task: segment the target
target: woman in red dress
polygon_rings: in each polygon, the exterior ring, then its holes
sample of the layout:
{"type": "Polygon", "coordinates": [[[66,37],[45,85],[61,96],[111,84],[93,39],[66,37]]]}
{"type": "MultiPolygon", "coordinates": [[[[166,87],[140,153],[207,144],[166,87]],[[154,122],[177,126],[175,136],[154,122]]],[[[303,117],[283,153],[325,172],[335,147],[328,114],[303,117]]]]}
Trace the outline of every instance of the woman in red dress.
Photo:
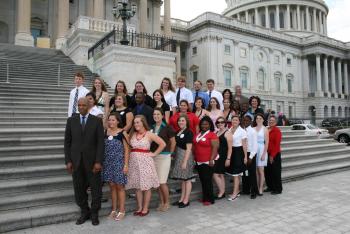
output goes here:
{"type": "Polygon", "coordinates": [[[180,129],[178,125],[178,120],[180,116],[180,114],[186,114],[189,120],[189,128],[192,132],[194,136],[198,131],[199,119],[194,113],[190,112],[190,108],[189,104],[187,100],[181,100],[179,104],[180,108],[179,106],[180,111],[176,113],[171,117],[169,121],[169,126],[170,124],[177,133],[180,129]]]}

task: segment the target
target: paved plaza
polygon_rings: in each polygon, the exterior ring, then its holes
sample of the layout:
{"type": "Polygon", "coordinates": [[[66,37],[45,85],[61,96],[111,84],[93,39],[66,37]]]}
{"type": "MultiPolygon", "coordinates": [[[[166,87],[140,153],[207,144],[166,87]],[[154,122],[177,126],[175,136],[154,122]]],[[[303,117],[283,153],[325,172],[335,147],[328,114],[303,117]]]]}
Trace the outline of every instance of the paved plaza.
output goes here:
{"type": "Polygon", "coordinates": [[[270,233],[350,233],[350,201],[349,197],[350,187],[350,171],[326,175],[288,183],[284,185],[284,191],[282,195],[274,196],[266,193],[263,197],[259,197],[255,200],[251,200],[249,196],[242,196],[237,200],[232,202],[225,200],[218,201],[214,206],[204,207],[198,202],[192,202],[189,208],[182,209],[172,208],[168,213],[162,213],[151,210],[149,217],[134,217],[129,213],[123,222],[115,222],[105,217],[101,218],[101,224],[97,227],[92,226],[90,221],[80,226],[72,222],[62,224],[39,227],[15,232],[32,234],[43,233],[53,233],[57,234],[68,233],[133,233],[137,234],[150,233],[245,233],[270,233]]]}

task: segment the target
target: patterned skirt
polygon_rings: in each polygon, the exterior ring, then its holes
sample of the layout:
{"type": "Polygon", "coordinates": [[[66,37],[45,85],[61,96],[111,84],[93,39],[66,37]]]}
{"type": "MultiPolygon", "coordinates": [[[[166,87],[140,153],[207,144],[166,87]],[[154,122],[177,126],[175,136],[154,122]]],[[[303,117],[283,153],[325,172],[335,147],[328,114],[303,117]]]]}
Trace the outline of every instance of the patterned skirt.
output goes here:
{"type": "Polygon", "coordinates": [[[178,147],[176,147],[176,155],[174,165],[170,174],[170,178],[172,179],[179,180],[189,180],[193,178],[194,178],[193,170],[194,168],[194,162],[192,153],[190,153],[190,156],[187,162],[187,165],[185,170],[184,171],[181,167],[181,165],[185,156],[185,150],[178,147]]]}

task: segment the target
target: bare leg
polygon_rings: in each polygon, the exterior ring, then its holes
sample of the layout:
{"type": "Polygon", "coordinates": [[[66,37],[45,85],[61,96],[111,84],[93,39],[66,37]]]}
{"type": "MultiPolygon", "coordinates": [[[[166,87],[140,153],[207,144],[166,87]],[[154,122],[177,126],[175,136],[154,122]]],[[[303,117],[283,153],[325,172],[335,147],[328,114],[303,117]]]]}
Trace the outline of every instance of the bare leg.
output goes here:
{"type": "Polygon", "coordinates": [[[233,196],[237,196],[239,192],[240,176],[234,176],[233,178],[234,182],[233,191],[233,196]]]}
{"type": "Polygon", "coordinates": [[[259,176],[258,189],[260,194],[264,193],[263,192],[263,188],[265,180],[264,169],[264,167],[258,167],[259,176]]]}
{"type": "Polygon", "coordinates": [[[158,191],[159,199],[160,200],[158,210],[162,208],[164,205],[164,198],[161,188],[161,184],[160,187],[156,190],[158,191]]]}
{"type": "Polygon", "coordinates": [[[118,196],[117,196],[118,198],[119,212],[124,213],[125,213],[125,190],[123,185],[116,185],[117,191],[118,196]]]}
{"type": "Polygon", "coordinates": [[[160,186],[160,190],[162,195],[163,201],[162,200],[163,204],[164,205],[168,205],[169,203],[169,192],[168,185],[166,184],[161,184],[160,186]]]}
{"type": "Polygon", "coordinates": [[[117,209],[117,195],[116,184],[112,183],[109,183],[110,190],[112,203],[112,211],[116,211],[117,209]]]}
{"type": "Polygon", "coordinates": [[[143,194],[141,190],[137,189],[136,192],[136,196],[138,207],[137,212],[141,212],[142,210],[143,198],[143,194]]]}
{"type": "Polygon", "coordinates": [[[143,193],[143,202],[142,213],[147,213],[148,211],[150,201],[151,197],[151,189],[141,192],[143,193]]]}
{"type": "Polygon", "coordinates": [[[186,188],[186,181],[182,181],[182,183],[181,188],[182,186],[181,192],[181,196],[179,202],[183,202],[185,198],[186,188]]]}
{"type": "Polygon", "coordinates": [[[191,180],[187,180],[189,181],[185,181],[185,195],[183,201],[184,204],[187,204],[189,201],[190,195],[192,188],[192,184],[191,180]]]}
{"type": "Polygon", "coordinates": [[[225,192],[225,184],[223,178],[221,174],[213,174],[213,177],[215,182],[217,186],[219,191],[218,192],[218,197],[221,197],[225,192]]]}

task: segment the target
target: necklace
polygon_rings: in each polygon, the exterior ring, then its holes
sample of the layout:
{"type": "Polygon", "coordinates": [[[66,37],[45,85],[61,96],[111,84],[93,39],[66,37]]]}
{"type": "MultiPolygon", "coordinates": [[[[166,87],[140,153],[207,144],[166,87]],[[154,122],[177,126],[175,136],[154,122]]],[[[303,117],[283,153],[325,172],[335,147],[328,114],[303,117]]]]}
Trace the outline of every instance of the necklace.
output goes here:
{"type": "Polygon", "coordinates": [[[177,136],[179,136],[187,129],[185,128],[183,129],[181,129],[177,134],[177,136]]]}
{"type": "Polygon", "coordinates": [[[136,136],[136,140],[138,140],[138,141],[142,139],[143,139],[143,138],[146,134],[147,133],[145,130],[145,132],[141,134],[137,133],[136,136]],[[138,136],[141,135],[141,137],[138,136]]]}

